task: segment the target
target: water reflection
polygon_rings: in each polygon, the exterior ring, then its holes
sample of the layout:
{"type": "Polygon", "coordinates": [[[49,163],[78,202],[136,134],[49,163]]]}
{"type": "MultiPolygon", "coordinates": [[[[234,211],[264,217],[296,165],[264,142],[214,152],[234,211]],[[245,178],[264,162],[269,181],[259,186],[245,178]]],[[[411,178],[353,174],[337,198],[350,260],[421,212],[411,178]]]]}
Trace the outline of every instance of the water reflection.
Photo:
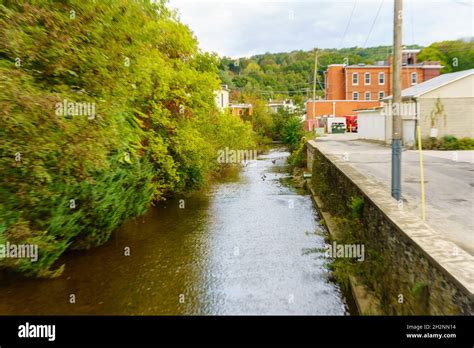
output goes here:
{"type": "Polygon", "coordinates": [[[184,209],[180,208],[180,200],[172,200],[151,209],[143,216],[124,224],[106,245],[86,252],[76,252],[65,257],[66,270],[62,276],[53,280],[28,280],[8,279],[0,288],[0,314],[130,314],[134,315],[179,314],[328,314],[343,315],[348,313],[344,298],[336,284],[329,282],[324,260],[319,252],[305,253],[308,249],[316,250],[324,246],[324,238],[313,233],[318,227],[318,219],[309,196],[300,194],[286,184],[284,171],[279,170],[284,164],[287,153],[275,149],[255,163],[241,169],[232,168],[206,192],[200,192],[184,199],[184,209]],[[69,303],[71,293],[76,296],[76,304],[69,303]],[[130,257],[124,254],[126,246],[130,248],[130,257]]]}

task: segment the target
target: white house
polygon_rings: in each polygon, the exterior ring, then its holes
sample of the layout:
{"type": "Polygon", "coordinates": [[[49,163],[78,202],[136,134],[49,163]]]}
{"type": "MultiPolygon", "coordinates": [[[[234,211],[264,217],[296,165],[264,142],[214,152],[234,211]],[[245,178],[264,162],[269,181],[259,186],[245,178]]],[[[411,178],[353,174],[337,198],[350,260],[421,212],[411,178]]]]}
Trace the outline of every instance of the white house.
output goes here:
{"type": "Polygon", "coordinates": [[[287,100],[276,102],[278,101],[271,101],[271,100],[267,103],[267,107],[273,112],[277,112],[278,110],[278,108],[282,108],[290,112],[294,112],[296,109],[297,108],[296,105],[294,105],[292,100],[287,100]]]}
{"type": "MultiPolygon", "coordinates": [[[[416,126],[419,122],[422,138],[433,137],[442,137],[446,135],[452,135],[459,138],[467,137],[474,138],[474,68],[448,74],[444,74],[406,89],[402,90],[402,103],[399,108],[402,116],[402,122],[403,144],[408,145],[414,145],[416,138],[416,126]]],[[[358,123],[359,138],[384,141],[390,144],[392,136],[392,106],[391,96],[383,99],[382,107],[378,108],[359,110],[358,123]]]]}
{"type": "Polygon", "coordinates": [[[215,98],[216,104],[220,110],[223,110],[229,107],[229,90],[227,85],[223,84],[220,89],[221,90],[215,91],[215,98]]]}
{"type": "Polygon", "coordinates": [[[459,138],[466,137],[474,138],[474,69],[471,69],[462,71],[441,75],[420,84],[413,86],[402,91],[402,101],[404,105],[415,103],[417,104],[417,121],[420,125],[422,138],[433,136],[438,138],[447,135],[452,135],[459,138]],[[436,132],[431,131],[432,128],[436,129],[436,132]]]}

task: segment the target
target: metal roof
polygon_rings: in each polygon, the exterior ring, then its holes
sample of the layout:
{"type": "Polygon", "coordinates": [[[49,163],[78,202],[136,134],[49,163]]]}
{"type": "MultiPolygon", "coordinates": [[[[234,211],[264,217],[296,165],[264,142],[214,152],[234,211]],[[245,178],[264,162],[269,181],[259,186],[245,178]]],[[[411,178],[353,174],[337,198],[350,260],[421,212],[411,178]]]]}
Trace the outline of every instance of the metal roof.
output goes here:
{"type": "Polygon", "coordinates": [[[444,74],[408,88],[402,90],[402,98],[408,98],[417,97],[426,93],[433,90],[445,85],[468,76],[474,74],[474,69],[470,69],[452,73],[444,74]]]}

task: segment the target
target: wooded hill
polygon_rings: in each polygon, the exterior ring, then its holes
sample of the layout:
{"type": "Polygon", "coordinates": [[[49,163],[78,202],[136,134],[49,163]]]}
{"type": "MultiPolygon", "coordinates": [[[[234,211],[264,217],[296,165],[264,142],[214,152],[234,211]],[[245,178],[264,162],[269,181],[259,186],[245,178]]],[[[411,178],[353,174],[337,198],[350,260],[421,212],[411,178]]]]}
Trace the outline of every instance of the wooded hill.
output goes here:
{"type": "MultiPolygon", "coordinates": [[[[232,99],[237,100],[243,96],[240,92],[260,95],[264,99],[271,98],[276,99],[290,96],[298,102],[304,100],[308,92],[312,94],[312,87],[315,51],[303,51],[299,50],[285,53],[267,53],[246,58],[232,59],[224,56],[220,61],[219,72],[222,81],[233,90],[232,99]]],[[[474,39],[460,40],[436,42],[427,47],[423,47],[416,45],[406,47],[423,49],[418,56],[418,61],[438,61],[444,66],[442,73],[464,70],[474,67],[474,39]]],[[[377,46],[379,47],[363,48],[355,47],[339,49],[319,49],[318,83],[317,87],[318,95],[323,95],[324,83],[323,72],[329,64],[343,63],[346,57],[349,64],[365,63],[370,64],[387,59],[391,52],[392,46],[377,46]]]]}

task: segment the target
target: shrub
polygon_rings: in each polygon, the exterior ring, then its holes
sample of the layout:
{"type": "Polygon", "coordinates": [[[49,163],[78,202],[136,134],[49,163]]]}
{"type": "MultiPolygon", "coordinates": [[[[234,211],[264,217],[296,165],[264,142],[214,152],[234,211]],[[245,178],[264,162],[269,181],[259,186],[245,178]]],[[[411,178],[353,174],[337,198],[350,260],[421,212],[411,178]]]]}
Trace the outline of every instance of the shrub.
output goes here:
{"type": "Polygon", "coordinates": [[[302,122],[299,117],[293,116],[288,119],[288,120],[285,124],[282,131],[282,140],[284,144],[288,146],[289,151],[292,152],[296,149],[300,141],[304,134],[304,126],[302,122]]]}
{"type": "Polygon", "coordinates": [[[288,109],[281,107],[279,107],[276,113],[273,114],[273,138],[277,140],[282,140],[283,129],[288,121],[293,115],[288,109]]]}
{"type": "Polygon", "coordinates": [[[360,197],[351,197],[349,205],[350,210],[351,208],[352,217],[356,219],[359,219],[361,216],[363,211],[364,203],[364,199],[360,197]]]}
{"type": "Polygon", "coordinates": [[[474,150],[474,138],[463,138],[459,139],[451,135],[447,135],[440,139],[436,138],[426,138],[422,140],[422,145],[423,149],[430,150],[474,150]]]}
{"type": "Polygon", "coordinates": [[[4,0],[0,6],[0,111],[0,242],[33,243],[39,246],[39,262],[1,259],[0,267],[35,276],[58,274],[48,269],[68,248],[85,249],[104,243],[115,228],[126,219],[144,213],[153,200],[203,186],[209,174],[217,168],[217,150],[226,146],[243,148],[255,146],[250,127],[217,111],[213,94],[219,84],[216,57],[200,51],[192,33],[166,6],[164,1],[135,0],[69,1],[48,1],[4,0]],[[97,112],[91,117],[58,113],[58,106],[65,101],[91,103],[97,112]],[[71,9],[75,10],[75,17],[71,18],[71,9]]]}
{"type": "Polygon", "coordinates": [[[296,167],[301,168],[305,168],[306,166],[306,144],[307,140],[304,136],[303,139],[302,137],[298,146],[293,153],[292,152],[288,159],[288,165],[289,163],[291,169],[296,167]]]}
{"type": "Polygon", "coordinates": [[[458,140],[457,146],[459,150],[474,150],[474,139],[472,138],[462,138],[458,140]]]}

